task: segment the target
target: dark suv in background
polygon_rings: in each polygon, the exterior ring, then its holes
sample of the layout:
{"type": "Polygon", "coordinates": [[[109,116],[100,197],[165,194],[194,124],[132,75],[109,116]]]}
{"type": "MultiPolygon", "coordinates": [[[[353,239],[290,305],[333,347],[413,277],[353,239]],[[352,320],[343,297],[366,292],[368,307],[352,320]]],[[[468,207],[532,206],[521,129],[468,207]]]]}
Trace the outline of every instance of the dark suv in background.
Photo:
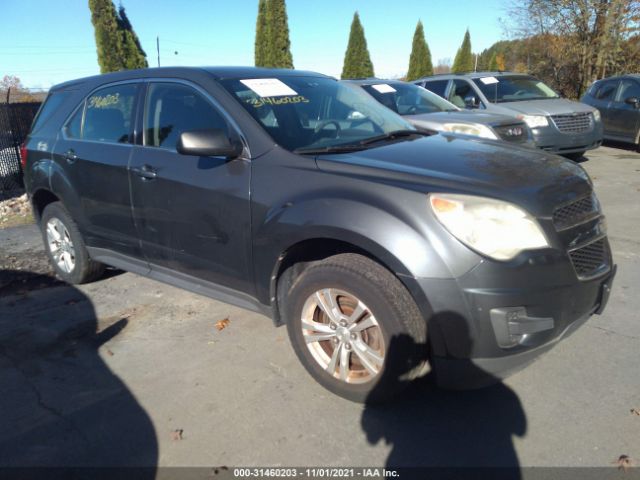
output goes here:
{"type": "Polygon", "coordinates": [[[602,127],[599,111],[587,105],[560,97],[557,92],[540,80],[530,75],[506,72],[476,72],[467,74],[449,74],[427,77],[413,82],[434,92],[461,108],[473,109],[512,116],[525,121],[532,130],[535,145],[543,150],[564,155],[572,159],[578,159],[588,150],[600,147],[603,138],[602,127]]]}
{"type": "Polygon", "coordinates": [[[638,146],[640,142],[640,75],[623,75],[625,76],[611,77],[596,81],[588,90],[581,101],[598,109],[602,117],[605,139],[632,143],[638,146]]]}
{"type": "Polygon", "coordinates": [[[605,307],[615,270],[600,206],[587,173],[577,164],[537,150],[510,147],[505,143],[422,133],[365,93],[325,76],[308,72],[246,68],[162,68],[118,72],[53,86],[26,142],[25,181],[47,252],[58,275],[70,284],[98,280],[106,263],[267,315],[278,325],[286,324],[293,348],[308,372],[327,389],[352,400],[374,402],[392,397],[430,363],[440,384],[465,388],[487,384],[532,360],[605,307]]]}

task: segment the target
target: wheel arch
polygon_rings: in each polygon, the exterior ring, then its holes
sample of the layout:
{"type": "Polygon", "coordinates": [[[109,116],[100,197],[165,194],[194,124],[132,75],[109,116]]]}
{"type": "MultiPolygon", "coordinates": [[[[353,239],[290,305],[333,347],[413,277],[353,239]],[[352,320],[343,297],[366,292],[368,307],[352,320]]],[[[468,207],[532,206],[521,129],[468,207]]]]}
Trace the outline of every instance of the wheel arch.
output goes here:
{"type": "Polygon", "coordinates": [[[416,280],[402,262],[394,255],[370,239],[362,237],[353,237],[346,240],[335,237],[318,236],[304,239],[291,244],[278,257],[273,267],[270,279],[269,292],[273,314],[273,321],[277,327],[283,324],[280,312],[280,306],[284,299],[284,294],[288,289],[293,281],[310,265],[336,254],[347,253],[356,253],[368,258],[382,266],[392,274],[397,277],[413,298],[426,320],[430,314],[431,308],[427,299],[416,280]]]}
{"type": "Polygon", "coordinates": [[[31,201],[34,215],[37,221],[40,222],[43,212],[47,205],[61,200],[59,197],[49,190],[45,188],[40,188],[33,193],[31,197],[31,201]]]}

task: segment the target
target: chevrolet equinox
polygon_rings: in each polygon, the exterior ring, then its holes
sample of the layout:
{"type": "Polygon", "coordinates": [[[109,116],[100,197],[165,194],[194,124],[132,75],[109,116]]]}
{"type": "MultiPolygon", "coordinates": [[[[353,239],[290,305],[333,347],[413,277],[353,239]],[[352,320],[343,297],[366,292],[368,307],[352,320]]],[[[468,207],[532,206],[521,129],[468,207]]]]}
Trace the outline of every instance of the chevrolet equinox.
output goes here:
{"type": "Polygon", "coordinates": [[[108,264],[270,316],[276,325],[286,324],[295,353],[309,373],[326,388],[353,401],[379,402],[393,397],[412,379],[431,369],[440,386],[470,389],[491,383],[530,362],[605,307],[615,270],[606,233],[605,222],[590,179],[581,166],[546,152],[483,139],[421,132],[364,92],[317,73],[248,68],[166,68],[119,72],[72,81],[53,87],[37,116],[23,149],[25,183],[51,261],[59,278],[74,285],[98,279],[108,264]]]}

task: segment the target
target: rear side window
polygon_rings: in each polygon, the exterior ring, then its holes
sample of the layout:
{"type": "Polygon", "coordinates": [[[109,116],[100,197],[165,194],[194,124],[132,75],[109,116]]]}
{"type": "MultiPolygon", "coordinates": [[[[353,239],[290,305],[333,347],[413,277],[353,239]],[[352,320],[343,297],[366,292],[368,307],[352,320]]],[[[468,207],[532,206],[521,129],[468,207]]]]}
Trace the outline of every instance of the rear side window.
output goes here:
{"type": "Polygon", "coordinates": [[[34,120],[31,131],[35,133],[40,130],[70,95],[70,92],[51,92],[47,97],[45,101],[39,110],[34,120]]]}
{"type": "Polygon", "coordinates": [[[125,84],[104,88],[93,93],[74,114],[65,126],[65,134],[70,138],[88,140],[109,143],[130,143],[130,135],[133,119],[134,104],[137,90],[137,86],[132,84],[125,84]]]}
{"type": "Polygon", "coordinates": [[[221,129],[228,132],[227,124],[223,117],[208,100],[193,88],[183,85],[167,83],[156,83],[150,85],[147,95],[144,118],[144,144],[148,146],[175,149],[180,134],[186,131],[206,129],[221,129]]]}
{"type": "Polygon", "coordinates": [[[435,81],[429,81],[424,84],[424,88],[425,88],[434,93],[444,98],[445,98],[445,93],[448,82],[448,80],[437,80],[435,81]]]}

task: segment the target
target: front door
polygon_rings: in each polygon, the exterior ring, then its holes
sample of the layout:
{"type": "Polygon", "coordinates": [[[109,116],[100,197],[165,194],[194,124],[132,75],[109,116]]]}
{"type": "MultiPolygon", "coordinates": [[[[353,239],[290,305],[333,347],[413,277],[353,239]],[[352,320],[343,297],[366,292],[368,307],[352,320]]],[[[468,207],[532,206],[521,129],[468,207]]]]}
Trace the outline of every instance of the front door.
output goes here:
{"type": "Polygon", "coordinates": [[[242,158],[230,160],[220,157],[202,157],[182,155],[175,150],[181,132],[193,130],[218,128],[231,134],[232,129],[218,107],[201,91],[190,85],[175,82],[153,82],[148,85],[143,116],[143,145],[135,147],[130,167],[133,212],[144,253],[153,270],[169,269],[250,294],[253,290],[251,279],[250,206],[249,195],[251,167],[250,161],[242,158]]]}
{"type": "Polygon", "coordinates": [[[138,84],[130,83],[105,87],[92,93],[64,126],[54,149],[54,160],[65,176],[52,175],[52,182],[65,182],[53,188],[64,193],[70,197],[62,199],[78,223],[89,246],[109,249],[125,255],[140,257],[140,245],[131,210],[128,172],[127,168],[132,152],[133,119],[135,115],[138,84]]]}
{"type": "Polygon", "coordinates": [[[609,107],[610,114],[608,118],[609,128],[611,134],[635,142],[636,135],[638,130],[638,123],[640,112],[637,106],[624,102],[631,97],[640,99],[640,85],[635,80],[629,79],[624,79],[620,83],[617,95],[609,107]]]}

